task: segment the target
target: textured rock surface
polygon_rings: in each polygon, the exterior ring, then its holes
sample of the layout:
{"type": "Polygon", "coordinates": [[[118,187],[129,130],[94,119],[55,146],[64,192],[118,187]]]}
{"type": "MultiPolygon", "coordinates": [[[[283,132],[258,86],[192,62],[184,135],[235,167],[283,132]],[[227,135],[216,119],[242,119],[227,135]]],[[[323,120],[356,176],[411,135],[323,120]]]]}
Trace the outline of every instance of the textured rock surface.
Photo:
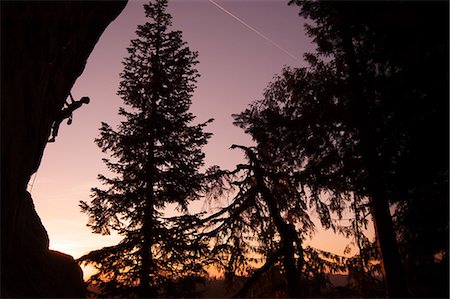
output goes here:
{"type": "Polygon", "coordinates": [[[36,171],[40,163],[53,120],[62,107],[67,96],[76,79],[83,71],[87,58],[107,25],[116,18],[127,3],[123,1],[107,2],[58,1],[48,2],[35,1],[29,2],[12,1],[1,1],[1,293],[2,297],[85,297],[81,270],[71,256],[48,250],[49,241],[47,233],[35,211],[32,199],[26,188],[31,175],[36,171]]]}

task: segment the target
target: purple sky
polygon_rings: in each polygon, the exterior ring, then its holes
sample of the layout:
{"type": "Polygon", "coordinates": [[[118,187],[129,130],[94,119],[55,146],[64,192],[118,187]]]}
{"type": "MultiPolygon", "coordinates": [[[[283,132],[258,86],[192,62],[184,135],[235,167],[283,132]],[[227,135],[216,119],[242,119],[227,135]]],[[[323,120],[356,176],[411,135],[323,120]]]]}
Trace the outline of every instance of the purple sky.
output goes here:
{"type": "MultiPolygon", "coordinates": [[[[117,243],[119,238],[115,236],[101,236],[92,234],[86,226],[87,217],[79,211],[78,200],[89,200],[90,188],[99,185],[96,178],[99,173],[108,174],[101,160],[104,156],[93,141],[98,134],[101,120],[115,126],[120,120],[117,113],[121,100],[116,94],[119,83],[123,57],[127,55],[126,48],[134,36],[137,25],[146,22],[142,5],[147,2],[130,0],[123,12],[105,31],[89,58],[84,72],[74,85],[72,93],[76,99],[89,95],[91,103],[75,112],[72,126],[62,123],[55,143],[48,144],[32,190],[36,208],[50,236],[50,247],[70,254],[76,258],[89,251],[117,243]]],[[[229,150],[232,143],[249,145],[253,142],[238,128],[233,126],[231,114],[243,111],[251,101],[261,98],[264,89],[274,76],[286,65],[295,67],[305,66],[248,28],[207,0],[170,0],[169,11],[173,17],[173,28],[183,30],[183,37],[192,49],[199,52],[199,63],[196,67],[201,75],[193,99],[192,111],[200,122],[212,117],[216,120],[207,129],[214,134],[206,148],[206,166],[217,164],[224,168],[231,168],[242,161],[242,152],[229,150]]],[[[303,29],[304,20],[299,17],[297,7],[287,5],[287,0],[260,1],[256,0],[226,1],[215,1],[284,49],[302,60],[303,54],[314,49],[303,29]]],[[[341,254],[348,241],[320,231],[311,243],[319,248],[341,254]]],[[[200,208],[201,203],[194,208],[200,208]]]]}

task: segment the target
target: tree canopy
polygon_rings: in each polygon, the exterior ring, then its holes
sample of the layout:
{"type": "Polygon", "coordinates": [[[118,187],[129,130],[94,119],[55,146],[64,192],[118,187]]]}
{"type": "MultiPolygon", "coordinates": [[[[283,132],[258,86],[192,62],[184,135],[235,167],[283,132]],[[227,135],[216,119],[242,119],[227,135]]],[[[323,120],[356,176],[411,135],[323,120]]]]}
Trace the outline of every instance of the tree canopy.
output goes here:
{"type": "MultiPolygon", "coordinates": [[[[448,84],[448,31],[436,28],[444,28],[448,13],[445,3],[426,4],[422,3],[378,2],[363,3],[314,1],[290,1],[300,6],[300,14],[312,21],[306,25],[309,34],[317,45],[317,52],[304,55],[310,66],[298,69],[287,68],[269,85],[262,100],[254,102],[250,108],[236,117],[237,123],[253,136],[261,148],[267,148],[286,169],[296,169],[303,183],[311,185],[313,190],[327,189],[338,193],[351,191],[368,198],[374,218],[386,272],[388,290],[391,296],[406,296],[406,292],[420,294],[423,290],[415,289],[414,275],[424,278],[421,273],[440,266],[426,261],[436,255],[448,256],[448,213],[440,213],[448,207],[448,164],[448,84]],[[412,265],[405,254],[401,261],[395,237],[403,248],[405,239],[410,246],[428,247],[429,252],[417,257],[424,265],[420,266],[412,265]],[[388,204],[396,204],[395,235],[388,204]],[[408,269],[409,290],[407,292],[401,264],[402,260],[408,269]],[[420,225],[409,221],[420,214],[420,225]],[[415,230],[419,227],[424,228],[434,226],[434,231],[415,230]],[[431,190],[427,195],[420,190],[431,190]],[[418,239],[427,240],[426,246],[418,239]]],[[[439,290],[445,292],[446,283],[439,285],[439,290]]]]}

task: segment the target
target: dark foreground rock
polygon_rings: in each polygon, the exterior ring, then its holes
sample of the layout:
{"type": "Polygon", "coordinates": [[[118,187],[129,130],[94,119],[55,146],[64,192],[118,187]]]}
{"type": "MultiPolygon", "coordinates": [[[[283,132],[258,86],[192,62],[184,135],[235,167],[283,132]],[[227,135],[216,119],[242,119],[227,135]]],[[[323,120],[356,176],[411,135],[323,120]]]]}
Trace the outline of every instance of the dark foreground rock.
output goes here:
{"type": "Polygon", "coordinates": [[[54,1],[50,2],[32,1],[1,1],[1,198],[1,297],[86,297],[80,268],[70,256],[48,249],[48,236],[34,208],[32,199],[26,188],[31,175],[36,171],[40,163],[53,120],[62,107],[66,98],[76,79],[83,71],[87,58],[107,25],[116,18],[125,6],[125,1],[106,2],[70,1],[54,1]]]}

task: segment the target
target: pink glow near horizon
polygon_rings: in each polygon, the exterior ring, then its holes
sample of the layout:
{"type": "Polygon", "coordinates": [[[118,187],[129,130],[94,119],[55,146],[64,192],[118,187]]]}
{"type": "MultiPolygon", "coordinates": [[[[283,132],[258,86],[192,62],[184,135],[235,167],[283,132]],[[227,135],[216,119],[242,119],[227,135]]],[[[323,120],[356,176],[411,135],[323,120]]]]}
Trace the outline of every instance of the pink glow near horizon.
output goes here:
{"type": "MultiPolygon", "coordinates": [[[[89,199],[90,188],[98,185],[97,174],[107,172],[101,160],[104,156],[93,141],[98,134],[101,120],[114,126],[120,121],[117,111],[122,102],[116,94],[122,69],[121,63],[138,24],[143,24],[145,20],[143,8],[144,1],[130,1],[122,13],[105,31],[88,60],[85,70],[72,89],[72,94],[77,98],[88,95],[92,102],[75,112],[72,126],[62,123],[56,142],[47,146],[32,192],[36,208],[50,237],[50,248],[71,254],[76,258],[91,250],[114,244],[121,239],[117,236],[101,236],[93,234],[86,226],[87,217],[79,212],[78,201],[89,199]]],[[[212,117],[216,120],[207,129],[214,134],[206,148],[206,166],[218,165],[224,168],[231,168],[242,160],[242,153],[228,149],[233,143],[251,145],[251,139],[238,128],[233,126],[231,114],[243,111],[251,101],[261,98],[264,89],[274,76],[286,65],[295,67],[304,66],[293,58],[207,1],[169,1],[169,11],[173,17],[173,28],[183,30],[183,37],[192,49],[199,52],[199,64],[197,68],[201,74],[193,100],[192,111],[200,122],[212,117]]],[[[282,48],[298,57],[315,48],[303,31],[303,21],[298,15],[298,7],[288,6],[286,1],[214,1],[272,40],[282,48]]],[[[321,231],[310,243],[319,248],[341,254],[349,241],[336,237],[331,233],[321,231]]],[[[200,209],[203,204],[195,202],[193,209],[200,209]]]]}

